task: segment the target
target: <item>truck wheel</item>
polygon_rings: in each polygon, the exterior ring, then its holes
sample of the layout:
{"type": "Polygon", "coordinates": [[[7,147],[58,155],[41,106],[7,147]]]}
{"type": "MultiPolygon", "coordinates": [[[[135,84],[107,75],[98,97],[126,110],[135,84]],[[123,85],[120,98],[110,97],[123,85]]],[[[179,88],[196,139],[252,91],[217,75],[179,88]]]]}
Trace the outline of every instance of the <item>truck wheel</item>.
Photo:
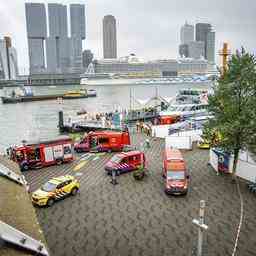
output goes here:
{"type": "Polygon", "coordinates": [[[56,162],[57,165],[61,165],[62,164],[62,160],[61,159],[57,159],[56,162]]]}
{"type": "Polygon", "coordinates": [[[21,167],[21,171],[28,171],[29,168],[27,164],[26,164],[21,167]]]}
{"type": "Polygon", "coordinates": [[[48,198],[47,205],[48,207],[52,206],[54,203],[54,199],[50,198],[49,200],[48,198]]]}
{"type": "Polygon", "coordinates": [[[78,190],[79,189],[75,187],[75,189],[74,187],[71,191],[71,195],[74,196],[77,194],[78,190]]]}

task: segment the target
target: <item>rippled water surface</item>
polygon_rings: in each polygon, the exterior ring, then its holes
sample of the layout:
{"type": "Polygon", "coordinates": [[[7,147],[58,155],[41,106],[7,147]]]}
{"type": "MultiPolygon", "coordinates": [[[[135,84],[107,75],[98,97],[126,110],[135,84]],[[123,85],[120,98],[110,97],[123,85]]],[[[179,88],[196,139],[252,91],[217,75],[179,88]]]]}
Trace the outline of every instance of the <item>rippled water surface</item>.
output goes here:
{"type": "MultiPolygon", "coordinates": [[[[58,116],[57,112],[61,109],[63,109],[64,113],[76,113],[78,110],[85,109],[90,112],[102,112],[111,111],[118,107],[129,108],[130,103],[135,104],[131,98],[146,99],[156,95],[156,92],[163,97],[174,97],[180,88],[208,88],[210,85],[196,84],[163,84],[161,85],[106,85],[91,87],[93,86],[87,87],[90,89],[95,89],[97,92],[97,97],[93,98],[72,100],[66,100],[60,105],[56,100],[37,102],[33,102],[13,104],[4,104],[0,103],[0,150],[2,150],[8,146],[14,144],[19,144],[23,139],[28,140],[51,138],[58,135],[57,123],[58,121],[58,116]]],[[[51,87],[45,86],[37,87],[33,87],[34,94],[54,94],[70,90],[81,88],[81,86],[73,86],[63,86],[51,87]]],[[[1,95],[5,94],[5,90],[0,90],[1,95]]]]}

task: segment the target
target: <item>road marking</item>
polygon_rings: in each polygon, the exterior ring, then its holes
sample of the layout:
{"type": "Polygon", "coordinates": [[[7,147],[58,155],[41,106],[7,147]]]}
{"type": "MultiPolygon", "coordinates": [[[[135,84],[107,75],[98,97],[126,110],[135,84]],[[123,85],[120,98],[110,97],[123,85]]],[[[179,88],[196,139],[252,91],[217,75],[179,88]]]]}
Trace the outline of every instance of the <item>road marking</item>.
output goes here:
{"type": "Polygon", "coordinates": [[[80,158],[80,162],[82,160],[86,160],[90,158],[92,155],[91,153],[87,153],[81,156],[83,157],[80,158]]]}
{"type": "Polygon", "coordinates": [[[102,153],[97,153],[97,156],[102,156],[106,154],[106,152],[100,152],[102,153]]]}
{"type": "Polygon", "coordinates": [[[77,165],[73,168],[73,171],[78,171],[79,170],[86,165],[88,161],[84,161],[86,160],[82,161],[77,165]]]}
{"type": "Polygon", "coordinates": [[[97,156],[96,157],[91,160],[93,161],[97,160],[101,157],[97,156]]]}

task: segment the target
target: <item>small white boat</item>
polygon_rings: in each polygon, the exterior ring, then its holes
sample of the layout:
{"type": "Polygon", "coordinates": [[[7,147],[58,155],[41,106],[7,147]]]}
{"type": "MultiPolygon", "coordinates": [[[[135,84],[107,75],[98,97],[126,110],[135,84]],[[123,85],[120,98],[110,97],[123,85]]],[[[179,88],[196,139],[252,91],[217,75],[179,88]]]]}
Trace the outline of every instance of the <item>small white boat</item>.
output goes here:
{"type": "Polygon", "coordinates": [[[97,94],[96,90],[92,89],[87,89],[87,93],[88,97],[98,96],[97,95],[97,94]]]}

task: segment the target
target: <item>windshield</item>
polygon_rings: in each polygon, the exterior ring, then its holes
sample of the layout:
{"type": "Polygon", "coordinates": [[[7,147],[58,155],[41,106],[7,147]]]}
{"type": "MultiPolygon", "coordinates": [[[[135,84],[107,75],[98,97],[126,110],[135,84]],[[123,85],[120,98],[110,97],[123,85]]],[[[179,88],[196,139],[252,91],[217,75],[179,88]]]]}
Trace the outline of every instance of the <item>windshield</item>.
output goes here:
{"type": "Polygon", "coordinates": [[[168,171],[167,174],[167,179],[180,180],[185,179],[185,172],[183,171],[168,171]]]}
{"type": "Polygon", "coordinates": [[[123,159],[119,156],[117,155],[114,155],[111,159],[112,162],[117,163],[121,163],[119,162],[123,159]]]}
{"type": "Polygon", "coordinates": [[[50,182],[45,183],[42,187],[42,190],[46,192],[51,192],[55,191],[57,185],[50,182]]]}

